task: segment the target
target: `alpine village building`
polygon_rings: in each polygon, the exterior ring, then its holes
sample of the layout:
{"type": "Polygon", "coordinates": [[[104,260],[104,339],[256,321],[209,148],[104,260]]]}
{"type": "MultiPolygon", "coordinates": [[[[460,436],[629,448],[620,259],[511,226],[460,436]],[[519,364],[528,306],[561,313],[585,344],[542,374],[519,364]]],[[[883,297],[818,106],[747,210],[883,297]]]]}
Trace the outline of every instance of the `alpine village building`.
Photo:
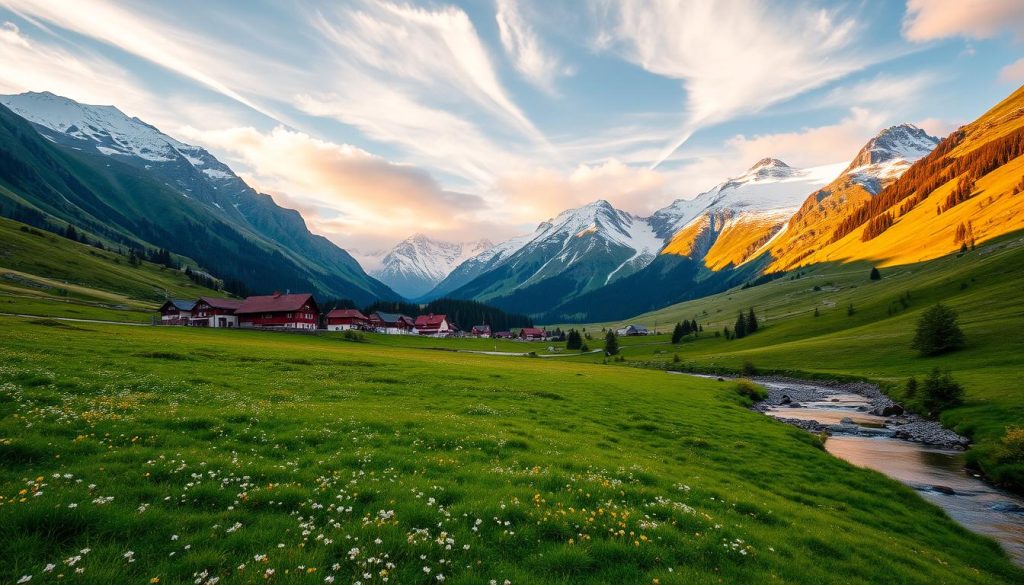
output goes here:
{"type": "Polygon", "coordinates": [[[326,329],[329,331],[343,331],[353,329],[367,329],[370,320],[362,313],[358,310],[354,309],[334,309],[327,314],[326,319],[326,329]]]}

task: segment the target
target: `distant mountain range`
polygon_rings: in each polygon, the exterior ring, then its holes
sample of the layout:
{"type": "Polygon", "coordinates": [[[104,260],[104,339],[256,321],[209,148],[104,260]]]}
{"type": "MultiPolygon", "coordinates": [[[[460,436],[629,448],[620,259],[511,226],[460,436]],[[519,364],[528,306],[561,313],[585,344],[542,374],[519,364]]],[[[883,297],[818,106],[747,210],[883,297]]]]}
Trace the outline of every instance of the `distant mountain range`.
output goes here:
{"type": "Polygon", "coordinates": [[[398,244],[384,255],[379,268],[370,273],[407,299],[418,300],[432,290],[457,267],[467,260],[493,247],[493,243],[487,240],[453,243],[430,238],[422,234],[415,234],[398,244]]]}
{"type": "Polygon", "coordinates": [[[323,297],[344,297],[363,304],[379,299],[398,299],[399,295],[367,274],[349,254],[325,238],[310,233],[300,213],[276,205],[271,198],[250,188],[228,167],[204,149],[179,142],[150,125],[111,106],[91,106],[45,92],[0,97],[0,213],[25,221],[61,224],[68,223],[117,245],[140,248],[159,247],[188,258],[219,278],[241,282],[250,291],[268,292],[277,289],[312,291],[323,297]]]}

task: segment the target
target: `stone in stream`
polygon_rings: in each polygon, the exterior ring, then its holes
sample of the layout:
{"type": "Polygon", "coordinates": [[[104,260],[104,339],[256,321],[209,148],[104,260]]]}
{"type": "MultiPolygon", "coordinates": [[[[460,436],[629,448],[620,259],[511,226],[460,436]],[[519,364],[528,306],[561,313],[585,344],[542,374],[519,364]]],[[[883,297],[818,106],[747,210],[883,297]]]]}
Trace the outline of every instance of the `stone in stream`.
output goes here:
{"type": "Polygon", "coordinates": [[[935,485],[931,487],[935,491],[947,495],[957,495],[954,489],[950,487],[941,485],[935,485]]]}
{"type": "Polygon", "coordinates": [[[781,404],[790,404],[792,401],[789,395],[785,394],[784,394],[781,399],[781,404]]]}
{"type": "Polygon", "coordinates": [[[891,416],[899,416],[904,414],[905,410],[901,405],[894,403],[877,407],[870,413],[880,416],[888,417],[891,416]]]}

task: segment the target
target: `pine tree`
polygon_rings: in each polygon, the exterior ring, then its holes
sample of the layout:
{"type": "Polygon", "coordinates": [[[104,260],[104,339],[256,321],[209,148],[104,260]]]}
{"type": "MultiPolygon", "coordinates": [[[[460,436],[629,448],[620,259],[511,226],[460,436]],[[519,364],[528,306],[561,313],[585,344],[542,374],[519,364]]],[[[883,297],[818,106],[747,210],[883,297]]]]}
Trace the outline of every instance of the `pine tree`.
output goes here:
{"type": "Polygon", "coordinates": [[[873,267],[871,270],[870,275],[870,280],[876,281],[881,279],[881,276],[879,271],[878,271],[877,267],[873,267]]]}
{"type": "Polygon", "coordinates": [[[755,314],[754,310],[751,306],[746,320],[746,324],[747,334],[751,334],[756,332],[759,328],[759,324],[755,314]]]}
{"type": "Polygon", "coordinates": [[[64,235],[66,238],[74,241],[78,241],[78,232],[72,224],[68,224],[65,230],[64,235]]]}
{"type": "Polygon", "coordinates": [[[582,345],[582,340],[580,334],[574,329],[570,329],[567,335],[566,346],[567,349],[576,350],[580,349],[582,345]]]}
{"type": "Polygon", "coordinates": [[[818,307],[816,306],[814,310],[814,317],[818,317],[820,316],[820,312],[818,307]]]}
{"type": "Polygon", "coordinates": [[[742,311],[741,311],[738,316],[737,320],[734,326],[735,336],[738,339],[745,337],[747,333],[747,327],[746,318],[742,311]]]}
{"type": "Polygon", "coordinates": [[[921,356],[929,356],[936,355],[957,349],[964,345],[965,339],[964,335],[958,324],[958,316],[956,312],[940,303],[925,311],[919,319],[912,347],[920,352],[921,356]]]}
{"type": "Polygon", "coordinates": [[[671,342],[673,344],[679,344],[684,336],[683,327],[681,323],[677,323],[674,328],[672,333],[671,342]]]}
{"type": "Polygon", "coordinates": [[[605,339],[605,345],[604,350],[606,355],[609,356],[617,355],[619,352],[619,347],[616,334],[613,330],[608,330],[605,339]]]}
{"type": "Polygon", "coordinates": [[[698,326],[695,320],[691,320],[690,323],[690,329],[693,333],[698,331],[698,326]]]}
{"type": "Polygon", "coordinates": [[[728,340],[732,340],[732,334],[728,327],[726,325],[723,329],[723,333],[724,337],[728,340]]]}

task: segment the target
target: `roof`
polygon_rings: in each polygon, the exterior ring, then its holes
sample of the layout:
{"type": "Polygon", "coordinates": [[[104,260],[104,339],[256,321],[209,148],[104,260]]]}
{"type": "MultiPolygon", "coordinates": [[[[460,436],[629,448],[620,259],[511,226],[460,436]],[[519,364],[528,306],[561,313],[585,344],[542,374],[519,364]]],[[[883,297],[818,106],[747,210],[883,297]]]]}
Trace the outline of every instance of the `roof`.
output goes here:
{"type": "Polygon", "coordinates": [[[368,318],[358,310],[354,309],[334,309],[327,314],[327,319],[338,318],[350,318],[364,320],[368,318]]]}
{"type": "Polygon", "coordinates": [[[416,318],[415,325],[417,328],[428,327],[440,327],[442,323],[446,320],[446,315],[442,314],[438,315],[431,314],[427,315],[421,315],[416,318]]]}
{"type": "Polygon", "coordinates": [[[161,307],[161,311],[169,304],[180,311],[192,311],[195,305],[195,301],[186,300],[178,299],[168,299],[161,307]]]}
{"type": "Polygon", "coordinates": [[[490,326],[488,325],[485,324],[481,325],[477,325],[472,327],[472,330],[477,331],[490,331],[490,326]]]}
{"type": "Polygon", "coordinates": [[[315,301],[310,293],[302,293],[300,294],[283,294],[259,296],[253,296],[246,298],[236,310],[237,314],[263,313],[270,312],[288,312],[300,310],[306,303],[310,303],[316,308],[315,301]]]}
{"type": "Polygon", "coordinates": [[[244,301],[235,299],[230,299],[211,297],[200,297],[199,301],[205,302],[207,304],[211,307],[217,309],[238,309],[244,301]]]}
{"type": "Polygon", "coordinates": [[[546,330],[539,328],[534,328],[523,328],[521,331],[521,335],[546,335],[546,330]]]}
{"type": "Polygon", "coordinates": [[[379,312],[371,313],[371,319],[375,314],[378,320],[386,324],[397,324],[400,322],[406,322],[412,325],[412,319],[404,315],[392,313],[379,312]]]}

